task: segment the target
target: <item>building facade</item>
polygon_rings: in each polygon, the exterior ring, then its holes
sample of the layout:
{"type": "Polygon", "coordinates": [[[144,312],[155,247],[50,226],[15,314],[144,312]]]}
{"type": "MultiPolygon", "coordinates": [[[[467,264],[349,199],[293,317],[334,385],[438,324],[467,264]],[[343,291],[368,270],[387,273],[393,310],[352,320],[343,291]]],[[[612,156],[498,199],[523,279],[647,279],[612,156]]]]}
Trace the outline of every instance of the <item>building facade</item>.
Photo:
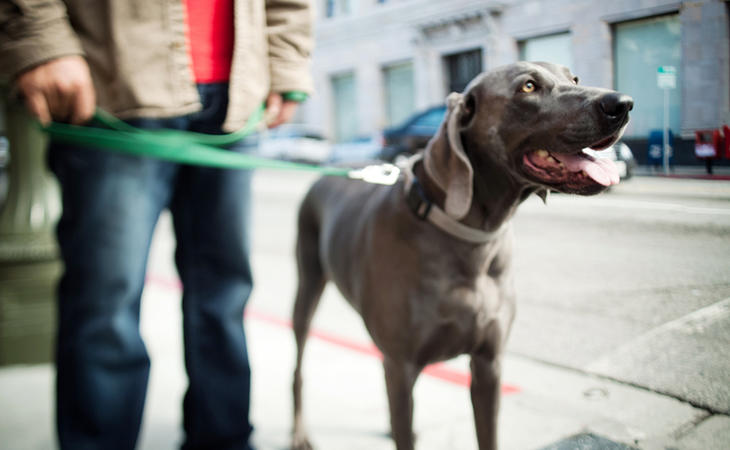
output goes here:
{"type": "Polygon", "coordinates": [[[317,28],[313,63],[317,94],[305,104],[301,116],[305,122],[324,131],[332,140],[340,141],[373,133],[400,122],[413,113],[443,102],[450,91],[459,91],[479,72],[522,59],[558,62],[570,67],[583,84],[620,90],[634,97],[636,104],[625,138],[631,142],[641,162],[646,153],[646,141],[650,132],[663,127],[665,94],[670,128],[675,138],[675,163],[694,163],[694,131],[715,128],[730,123],[730,86],[729,3],[722,0],[674,1],[660,0],[480,0],[316,0],[317,28]],[[665,93],[657,84],[657,72],[660,67],[674,70],[677,85],[665,93]]]}

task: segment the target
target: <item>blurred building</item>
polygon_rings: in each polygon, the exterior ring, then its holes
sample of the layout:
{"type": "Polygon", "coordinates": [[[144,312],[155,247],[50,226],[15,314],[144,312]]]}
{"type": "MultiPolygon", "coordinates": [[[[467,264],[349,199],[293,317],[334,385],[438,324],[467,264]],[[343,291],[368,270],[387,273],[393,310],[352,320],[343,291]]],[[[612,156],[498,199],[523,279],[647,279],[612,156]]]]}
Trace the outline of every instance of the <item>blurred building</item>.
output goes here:
{"type": "Polygon", "coordinates": [[[634,96],[636,106],[626,136],[641,161],[649,132],[663,127],[664,93],[657,85],[657,68],[668,66],[676,68],[676,88],[669,90],[669,123],[675,138],[675,163],[693,162],[694,130],[717,128],[730,122],[730,59],[728,2],[721,0],[676,1],[660,0],[500,0],[315,0],[318,15],[314,64],[317,93],[304,107],[302,116],[307,123],[323,130],[332,140],[343,141],[399,123],[414,112],[442,102],[450,91],[459,91],[479,72],[521,59],[558,62],[568,66],[580,77],[582,84],[616,89],[634,96]]]}

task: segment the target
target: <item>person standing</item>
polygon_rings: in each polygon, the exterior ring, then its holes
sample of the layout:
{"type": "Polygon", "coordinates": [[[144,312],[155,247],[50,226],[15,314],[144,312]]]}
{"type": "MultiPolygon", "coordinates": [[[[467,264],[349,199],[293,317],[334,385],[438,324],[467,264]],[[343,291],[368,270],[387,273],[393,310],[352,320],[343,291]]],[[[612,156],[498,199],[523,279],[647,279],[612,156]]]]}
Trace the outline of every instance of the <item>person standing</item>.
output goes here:
{"type": "MultiPolygon", "coordinates": [[[[58,287],[58,309],[56,417],[59,444],[62,449],[131,449],[136,447],[145,399],[150,363],[139,329],[140,302],[152,232],[163,208],[171,210],[177,242],[175,261],[184,287],[182,300],[185,364],[189,382],[183,403],[184,449],[248,449],[252,427],[249,420],[250,375],[242,313],[253,284],[249,259],[250,172],[198,167],[50,142],[49,163],[61,185],[63,212],[56,231],[65,268],[58,287]]],[[[45,124],[52,120],[84,125],[98,105],[139,128],[169,128],[215,134],[239,129],[264,101],[270,127],[291,120],[299,101],[312,91],[310,64],[312,16],[309,0],[64,0],[0,0],[0,72],[11,79],[30,112],[45,124]]],[[[230,151],[246,151],[239,144],[230,151]]]]}

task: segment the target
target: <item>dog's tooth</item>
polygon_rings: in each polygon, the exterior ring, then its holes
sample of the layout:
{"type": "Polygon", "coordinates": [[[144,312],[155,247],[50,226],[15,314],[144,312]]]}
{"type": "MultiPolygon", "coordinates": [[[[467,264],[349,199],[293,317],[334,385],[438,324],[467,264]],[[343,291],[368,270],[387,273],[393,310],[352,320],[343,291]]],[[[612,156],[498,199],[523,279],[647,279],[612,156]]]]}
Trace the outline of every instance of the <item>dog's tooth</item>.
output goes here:
{"type": "Polygon", "coordinates": [[[552,163],[556,163],[558,162],[555,158],[551,156],[547,156],[547,158],[546,158],[548,162],[552,163]]]}
{"type": "Polygon", "coordinates": [[[545,150],[541,149],[536,151],[536,155],[541,158],[545,158],[549,156],[549,152],[545,150]]]}

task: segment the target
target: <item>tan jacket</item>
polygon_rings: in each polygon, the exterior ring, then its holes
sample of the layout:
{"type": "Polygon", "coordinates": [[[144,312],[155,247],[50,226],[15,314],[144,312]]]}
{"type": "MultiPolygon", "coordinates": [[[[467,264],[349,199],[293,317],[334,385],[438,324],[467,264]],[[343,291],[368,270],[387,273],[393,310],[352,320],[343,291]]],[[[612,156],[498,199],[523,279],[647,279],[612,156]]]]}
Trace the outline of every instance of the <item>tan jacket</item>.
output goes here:
{"type": "MultiPolygon", "coordinates": [[[[84,55],[90,66],[99,105],[121,117],[167,117],[183,115],[198,110],[200,105],[190,64],[185,27],[185,8],[181,0],[0,0],[0,73],[10,78],[43,62],[65,55],[84,55]]],[[[312,44],[312,14],[309,0],[233,0],[235,36],[229,92],[230,98],[228,113],[224,128],[230,131],[240,128],[269,92],[300,91],[311,94],[312,84],[309,67],[312,44]]]]}

